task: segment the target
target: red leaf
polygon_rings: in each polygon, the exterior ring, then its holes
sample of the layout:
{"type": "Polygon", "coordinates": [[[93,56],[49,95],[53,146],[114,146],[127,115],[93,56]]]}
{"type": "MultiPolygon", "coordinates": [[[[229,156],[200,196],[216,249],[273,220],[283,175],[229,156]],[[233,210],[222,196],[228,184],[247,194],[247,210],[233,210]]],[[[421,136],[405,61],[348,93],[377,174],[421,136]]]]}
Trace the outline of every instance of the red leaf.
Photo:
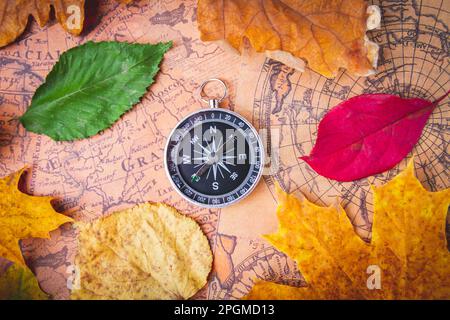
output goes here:
{"type": "Polygon", "coordinates": [[[390,169],[400,162],[412,149],[419,139],[426,123],[433,110],[450,92],[434,102],[421,99],[403,99],[396,96],[385,94],[371,94],[358,96],[343,102],[331,109],[319,124],[317,141],[309,156],[302,157],[316,172],[325,177],[339,181],[351,181],[367,177],[390,169]]]}

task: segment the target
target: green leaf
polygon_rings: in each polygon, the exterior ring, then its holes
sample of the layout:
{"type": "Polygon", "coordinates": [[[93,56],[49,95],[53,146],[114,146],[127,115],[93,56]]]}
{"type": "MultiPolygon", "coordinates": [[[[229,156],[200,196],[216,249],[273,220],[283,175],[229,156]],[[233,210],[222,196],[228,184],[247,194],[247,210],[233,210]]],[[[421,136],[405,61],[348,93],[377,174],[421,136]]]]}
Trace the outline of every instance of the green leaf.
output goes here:
{"type": "Polygon", "coordinates": [[[134,44],[115,42],[87,42],[86,44],[73,48],[64,53],[48,75],[45,82],[36,90],[30,106],[25,114],[19,119],[26,129],[33,132],[47,135],[58,141],[72,140],[90,137],[111,126],[143,96],[159,69],[159,65],[166,51],[172,46],[172,42],[153,44],[134,44]]]}
{"type": "Polygon", "coordinates": [[[21,267],[13,263],[0,277],[0,300],[45,300],[49,298],[40,288],[36,278],[32,272],[26,268],[21,267]]]}

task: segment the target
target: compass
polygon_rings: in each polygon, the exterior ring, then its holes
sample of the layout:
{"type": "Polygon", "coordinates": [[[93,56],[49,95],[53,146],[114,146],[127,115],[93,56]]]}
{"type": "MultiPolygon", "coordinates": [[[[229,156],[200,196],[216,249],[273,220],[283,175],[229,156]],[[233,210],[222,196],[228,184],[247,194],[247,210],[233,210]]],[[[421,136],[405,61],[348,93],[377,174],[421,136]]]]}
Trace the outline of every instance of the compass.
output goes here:
{"type": "Polygon", "coordinates": [[[246,119],[234,112],[219,107],[219,103],[226,97],[227,89],[225,83],[218,79],[211,79],[204,82],[200,89],[201,100],[209,104],[209,108],[203,109],[190,114],[179,122],[169,136],[165,150],[165,167],[168,177],[176,191],[183,197],[190,202],[203,207],[224,207],[240,200],[247,196],[256,186],[263,172],[264,152],[262,142],[256,130],[246,119]],[[211,82],[218,82],[224,88],[224,95],[219,99],[209,99],[204,96],[204,87],[211,82]]]}

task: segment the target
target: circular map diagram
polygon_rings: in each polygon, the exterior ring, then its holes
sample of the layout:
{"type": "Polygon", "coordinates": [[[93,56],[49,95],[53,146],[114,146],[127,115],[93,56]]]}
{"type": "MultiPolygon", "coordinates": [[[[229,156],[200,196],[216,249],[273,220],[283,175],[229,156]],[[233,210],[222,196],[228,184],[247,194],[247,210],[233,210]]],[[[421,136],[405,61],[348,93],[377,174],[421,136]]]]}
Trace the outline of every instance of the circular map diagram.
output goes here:
{"type": "MultiPolygon", "coordinates": [[[[261,67],[253,102],[253,120],[256,125],[269,131],[268,137],[279,136],[279,166],[276,174],[265,181],[271,185],[274,178],[289,192],[301,191],[313,202],[323,205],[328,205],[338,197],[361,235],[366,239],[370,238],[372,202],[370,191],[370,184],[378,185],[386,182],[393,178],[405,164],[406,160],[394,169],[370,178],[347,183],[342,183],[321,177],[310,168],[300,157],[309,153],[316,141],[318,124],[330,108],[354,96],[367,93],[386,93],[399,95],[405,98],[416,97],[434,100],[445,94],[449,88],[449,35],[448,30],[449,12],[442,1],[384,1],[372,3],[379,5],[382,11],[382,20],[381,27],[369,33],[369,37],[380,46],[379,65],[376,75],[358,78],[342,71],[335,79],[328,79],[310,70],[300,73],[273,60],[267,59],[261,67]]],[[[418,177],[428,189],[434,191],[450,186],[448,171],[449,158],[448,147],[449,130],[448,121],[450,114],[447,102],[441,104],[433,113],[424,129],[421,139],[412,152],[418,177]]]]}

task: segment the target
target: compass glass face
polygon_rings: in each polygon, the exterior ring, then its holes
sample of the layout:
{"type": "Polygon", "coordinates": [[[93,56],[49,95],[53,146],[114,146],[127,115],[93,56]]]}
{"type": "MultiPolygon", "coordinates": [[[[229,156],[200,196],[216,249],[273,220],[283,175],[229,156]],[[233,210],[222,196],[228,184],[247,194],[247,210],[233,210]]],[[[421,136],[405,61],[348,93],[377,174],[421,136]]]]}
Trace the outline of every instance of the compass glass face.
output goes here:
{"type": "Polygon", "coordinates": [[[185,119],[177,126],[169,140],[166,152],[166,162],[168,174],[174,185],[180,193],[191,201],[204,206],[219,207],[235,202],[247,195],[256,184],[262,172],[261,157],[262,152],[261,143],[255,130],[244,119],[237,115],[221,109],[211,109],[198,112],[185,119]]]}

